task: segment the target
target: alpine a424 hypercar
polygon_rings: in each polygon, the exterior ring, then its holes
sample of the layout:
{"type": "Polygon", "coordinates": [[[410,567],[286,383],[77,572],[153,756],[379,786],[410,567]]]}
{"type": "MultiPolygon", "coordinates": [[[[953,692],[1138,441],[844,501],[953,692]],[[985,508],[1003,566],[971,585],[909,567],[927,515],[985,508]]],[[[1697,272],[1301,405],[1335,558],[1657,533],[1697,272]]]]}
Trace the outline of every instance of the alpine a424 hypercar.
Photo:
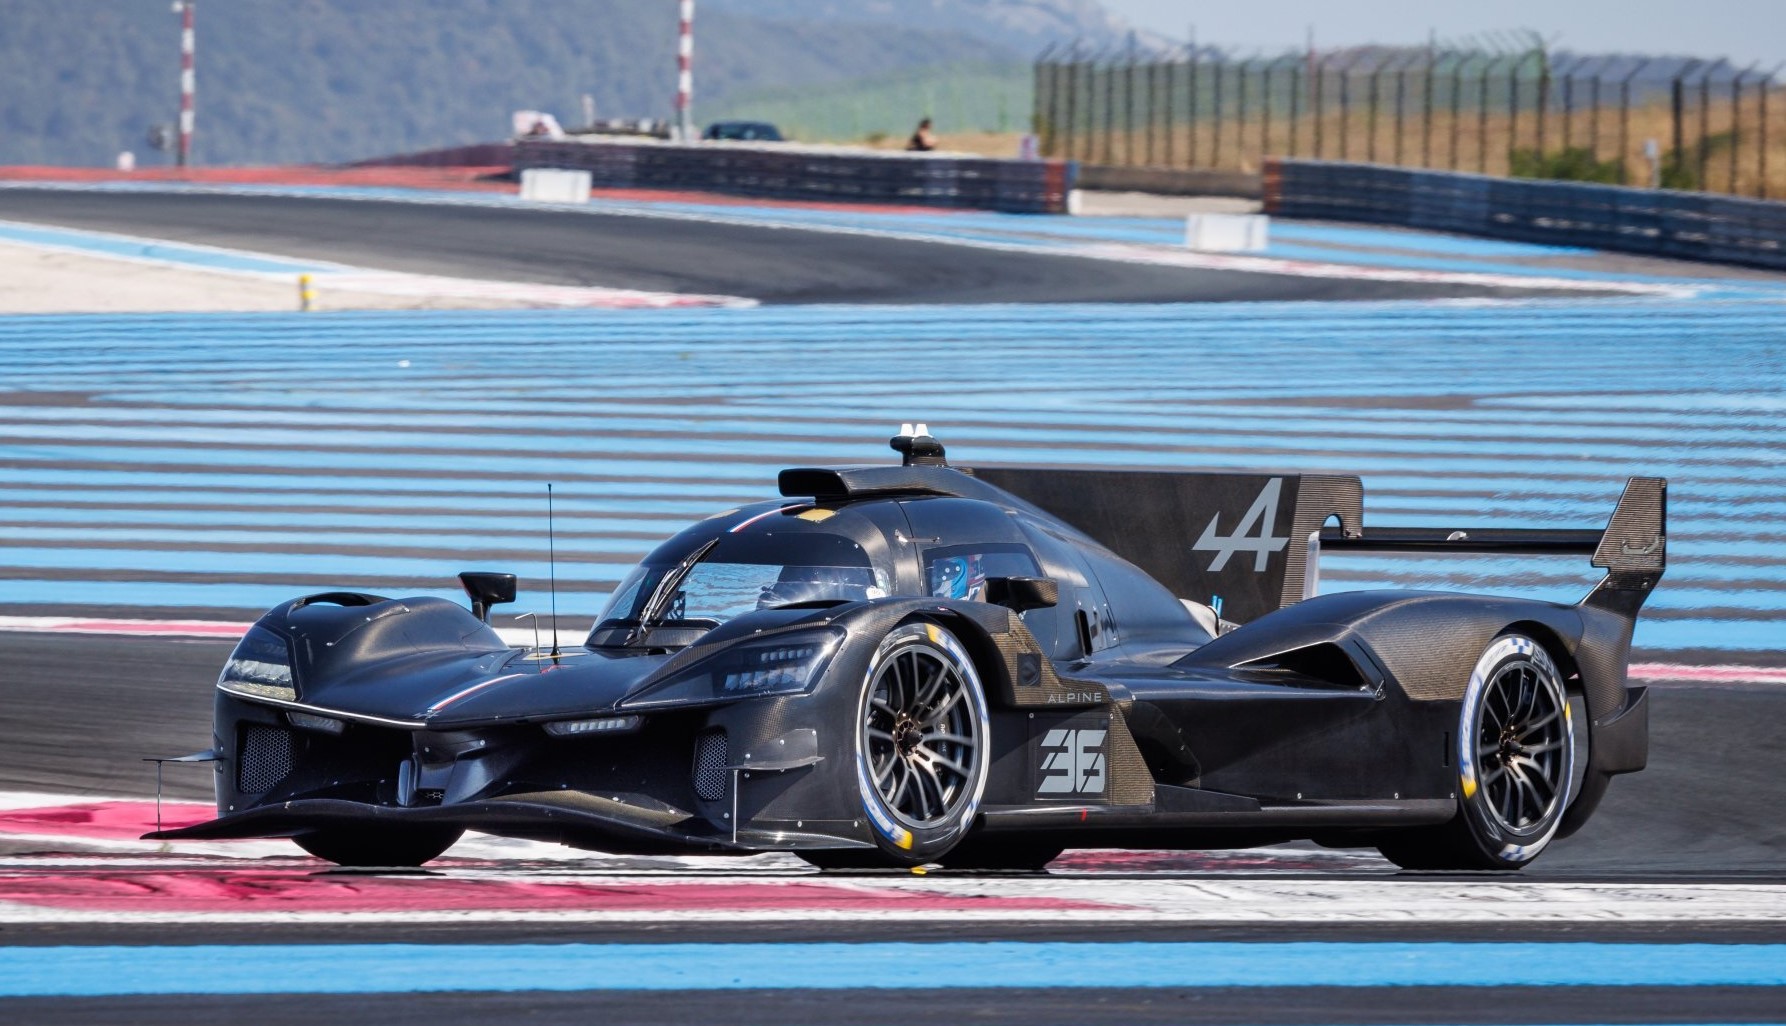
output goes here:
{"type": "Polygon", "coordinates": [[[1643,768],[1649,731],[1645,690],[1626,683],[1633,622],[1665,568],[1665,481],[1632,478],[1604,531],[1363,528],[1361,481],[1351,476],[952,466],[923,426],[893,438],[899,465],[784,470],[780,499],[720,512],[665,541],[624,579],[582,647],[510,648],[487,623],[490,606],[515,598],[512,575],[464,573],[471,609],[437,598],[390,599],[348,591],[311,595],[272,608],[242,638],[215,685],[214,759],[218,819],[150,838],[289,837],[310,853],[346,865],[419,865],[439,855],[467,829],[627,854],[791,852],[822,868],[902,865],[1040,868],[1066,848],[1232,849],[1303,839],[1338,847],[1374,847],[1405,868],[1518,868],[1587,821],[1615,775],[1643,768]],[[1321,551],[1588,555],[1606,575],[1578,604],[1414,591],[1315,592],[1321,551]]]}

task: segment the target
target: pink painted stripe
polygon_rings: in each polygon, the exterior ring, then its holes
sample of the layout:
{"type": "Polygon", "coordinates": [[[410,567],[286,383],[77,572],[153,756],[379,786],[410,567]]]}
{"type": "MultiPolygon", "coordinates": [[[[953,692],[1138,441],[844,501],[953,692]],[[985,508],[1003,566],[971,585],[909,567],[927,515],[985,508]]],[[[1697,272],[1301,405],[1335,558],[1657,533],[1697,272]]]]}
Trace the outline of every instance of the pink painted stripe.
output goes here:
{"type": "MultiPolygon", "coordinates": [[[[99,801],[0,811],[0,835],[21,835],[104,840],[133,840],[156,828],[156,809],[153,801],[99,801]]],[[[214,816],[214,806],[209,803],[163,800],[161,807],[161,821],[165,829],[188,826],[208,821],[214,816]]]]}
{"type": "Polygon", "coordinates": [[[806,912],[841,911],[864,913],[903,911],[934,912],[1112,910],[1122,905],[1054,898],[953,895],[920,890],[856,887],[798,882],[754,883],[620,883],[530,882],[430,877],[326,876],[307,868],[286,870],[104,871],[46,872],[0,876],[0,901],[38,907],[106,912],[280,913],[284,912],[593,911],[657,912],[698,911],[806,912]]]}
{"type": "Polygon", "coordinates": [[[58,630],[70,632],[115,634],[173,634],[222,637],[240,637],[247,631],[248,624],[206,621],[147,621],[125,620],[78,620],[62,626],[58,630]]]}
{"type": "Polygon", "coordinates": [[[1646,663],[1630,665],[1629,674],[1632,679],[1650,682],[1683,682],[1708,684],[1786,684],[1786,668],[1733,665],[1700,666],[1696,665],[1646,663]]]}

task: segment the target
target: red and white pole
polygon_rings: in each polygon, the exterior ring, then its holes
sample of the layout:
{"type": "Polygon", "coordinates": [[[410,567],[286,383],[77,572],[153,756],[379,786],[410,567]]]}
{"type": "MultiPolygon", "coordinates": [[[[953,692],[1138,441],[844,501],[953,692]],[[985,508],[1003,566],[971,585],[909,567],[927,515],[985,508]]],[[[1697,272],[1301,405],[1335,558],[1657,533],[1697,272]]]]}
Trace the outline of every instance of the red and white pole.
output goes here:
{"type": "Polygon", "coordinates": [[[679,135],[683,141],[691,141],[695,138],[690,104],[692,93],[692,63],[693,43],[692,26],[694,15],[694,0],[680,0],[680,21],[678,51],[678,84],[676,102],[679,135]]]}
{"type": "Polygon", "coordinates": [[[180,108],[178,129],[177,164],[183,169],[190,163],[194,118],[195,75],[194,70],[195,44],[195,0],[175,0],[174,10],[182,15],[181,53],[180,108]]]}

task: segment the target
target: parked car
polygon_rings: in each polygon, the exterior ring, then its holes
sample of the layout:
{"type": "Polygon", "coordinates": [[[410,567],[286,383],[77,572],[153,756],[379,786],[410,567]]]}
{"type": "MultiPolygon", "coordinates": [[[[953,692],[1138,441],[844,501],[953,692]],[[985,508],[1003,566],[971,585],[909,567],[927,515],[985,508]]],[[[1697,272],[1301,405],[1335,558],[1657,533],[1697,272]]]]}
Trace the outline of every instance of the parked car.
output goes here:
{"type": "Polygon", "coordinates": [[[765,122],[743,121],[719,121],[708,125],[702,136],[704,140],[721,141],[780,142],[787,141],[775,124],[765,122]]]}

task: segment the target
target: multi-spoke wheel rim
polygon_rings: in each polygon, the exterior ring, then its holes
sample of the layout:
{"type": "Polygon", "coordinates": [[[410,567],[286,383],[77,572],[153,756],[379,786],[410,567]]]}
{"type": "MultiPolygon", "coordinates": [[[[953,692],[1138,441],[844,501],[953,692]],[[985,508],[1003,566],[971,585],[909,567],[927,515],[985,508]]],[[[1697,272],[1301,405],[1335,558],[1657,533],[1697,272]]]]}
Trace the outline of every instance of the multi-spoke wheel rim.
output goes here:
{"type": "Polygon", "coordinates": [[[863,727],[863,739],[871,782],[888,810],[908,827],[923,828],[945,823],[963,804],[974,800],[983,741],[975,695],[951,653],[921,641],[891,649],[874,667],[869,685],[869,699],[863,727]]]}
{"type": "Polygon", "coordinates": [[[1480,702],[1475,742],[1486,809],[1504,829],[1517,835],[1547,827],[1565,796],[1570,774],[1570,735],[1566,696],[1554,671],[1534,660],[1519,657],[1498,666],[1484,688],[1480,702]]]}

